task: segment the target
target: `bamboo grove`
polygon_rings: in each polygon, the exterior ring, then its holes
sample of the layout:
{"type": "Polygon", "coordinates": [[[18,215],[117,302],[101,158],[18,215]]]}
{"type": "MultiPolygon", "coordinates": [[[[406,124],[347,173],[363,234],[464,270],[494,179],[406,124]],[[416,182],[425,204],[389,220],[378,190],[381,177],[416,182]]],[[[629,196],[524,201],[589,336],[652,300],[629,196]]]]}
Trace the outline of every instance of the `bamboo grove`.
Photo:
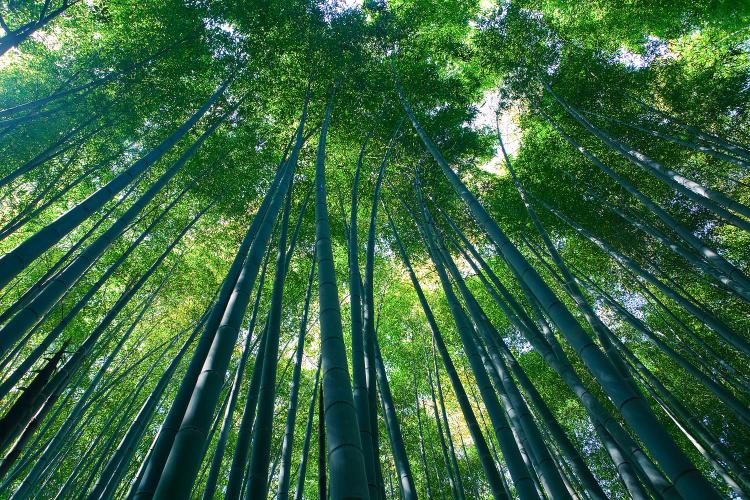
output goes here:
{"type": "Polygon", "coordinates": [[[258,1],[7,0],[0,7],[0,497],[15,499],[329,498],[664,499],[750,498],[750,6],[744,1],[588,2],[561,0],[268,0],[258,1]]]}

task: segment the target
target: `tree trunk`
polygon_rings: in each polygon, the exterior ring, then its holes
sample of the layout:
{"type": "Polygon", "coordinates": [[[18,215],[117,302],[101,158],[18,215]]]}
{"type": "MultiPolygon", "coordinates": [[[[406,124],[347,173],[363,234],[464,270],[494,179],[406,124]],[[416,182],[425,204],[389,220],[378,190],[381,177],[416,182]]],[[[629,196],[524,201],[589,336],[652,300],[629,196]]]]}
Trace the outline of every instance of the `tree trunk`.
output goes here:
{"type": "Polygon", "coordinates": [[[71,140],[79,133],[100,118],[101,114],[95,114],[80,124],[63,133],[60,137],[33,158],[32,159],[17,167],[0,179],[0,187],[5,187],[21,176],[49,161],[61,155],[71,149],[84,143],[104,128],[103,126],[97,127],[82,136],[78,139],[71,140]]]}
{"type": "Polygon", "coordinates": [[[491,419],[494,430],[510,472],[514,484],[521,499],[539,499],[533,482],[519,451],[518,447],[507,419],[498,399],[486,370],[482,362],[475,342],[473,329],[453,290],[431,230],[419,193],[419,186],[417,183],[418,194],[424,224],[421,228],[425,242],[432,259],[453,316],[467,358],[481,395],[491,419]]]}
{"type": "Polygon", "coordinates": [[[0,288],[4,287],[34,260],[59,241],[93,213],[102,207],[126,187],[142,172],[148,169],[168,152],[206,113],[220,98],[232,80],[233,75],[219,87],[198,110],[155,148],[86,199],[31,236],[13,250],[0,257],[0,288]]]}
{"type": "MultiPolygon", "coordinates": [[[[546,326],[546,322],[541,322],[545,335],[545,339],[532,321],[517,302],[458,228],[454,225],[454,229],[492,280],[496,288],[502,293],[505,300],[501,299],[493,288],[488,288],[490,294],[519,332],[521,332],[543,358],[561,377],[576,395],[588,412],[597,431],[601,435],[606,432],[602,426],[606,425],[612,434],[616,435],[620,444],[640,467],[649,471],[648,478],[663,491],[672,487],[663,477],[611,415],[589,392],[573,369],[552,333],[546,326]]],[[[629,491],[638,498],[644,498],[637,480],[629,483],[631,477],[636,478],[631,472],[630,467],[621,454],[611,455],[616,467],[630,486],[629,491]]],[[[536,304],[535,296],[522,286],[534,311],[541,317],[535,308],[536,304]]]]}
{"type": "MultiPolygon", "coordinates": [[[[202,495],[204,500],[211,500],[214,496],[223,458],[227,440],[232,426],[234,410],[241,390],[241,386],[245,371],[245,367],[249,353],[252,349],[251,341],[254,330],[266,275],[266,270],[270,254],[270,247],[265,256],[256,292],[256,296],[241,356],[237,366],[228,401],[224,414],[219,435],[202,495]]],[[[210,439],[206,439],[206,444],[210,444],[210,439]]]]}
{"type": "Polygon", "coordinates": [[[256,412],[261,380],[263,363],[266,350],[267,328],[264,327],[251,378],[240,424],[225,494],[226,499],[240,499],[246,473],[246,465],[256,412]]]}
{"type": "Polygon", "coordinates": [[[388,221],[397,244],[401,258],[406,268],[430,328],[437,348],[447,372],[457,399],[470,432],[489,483],[494,498],[498,499],[507,498],[504,486],[485,439],[478,424],[472,408],[457,372],[446,347],[434,316],[431,310],[407,255],[394,224],[387,210],[388,221]]]}
{"type": "Polygon", "coordinates": [[[319,323],[320,321],[323,382],[323,404],[325,408],[325,427],[328,432],[327,444],[331,486],[331,498],[369,498],[364,459],[352,394],[342,329],[336,277],[333,258],[326,197],[325,156],[326,137],[333,103],[333,95],[327,106],[316,155],[316,244],[319,290],[319,323]]]}
{"type": "Polygon", "coordinates": [[[725,259],[715,250],[708,247],[690,231],[678,222],[658,205],[629,182],[590,153],[569,135],[564,132],[556,122],[543,111],[539,110],[542,115],[558,132],[563,138],[603,172],[610,177],[652,212],[671,230],[677,234],[701,256],[710,265],[714,267],[724,275],[723,281],[734,289],[736,287],[742,290],[750,290],[750,281],[744,273],[725,259]]]}
{"type": "Polygon", "coordinates": [[[203,332],[168,412],[155,438],[151,454],[146,465],[141,470],[136,480],[138,484],[133,493],[133,499],[146,500],[152,497],[190,400],[195,385],[213,341],[217,330],[248,253],[250,246],[256,237],[283,176],[286,170],[283,166],[286,160],[282,159],[268,190],[239,248],[223,282],[216,300],[212,307],[203,332]]]}
{"type": "MultiPolygon", "coordinates": [[[[538,475],[543,486],[548,495],[553,498],[569,498],[566,488],[551,458],[541,435],[515,385],[510,377],[506,366],[494,350],[489,350],[488,373],[497,377],[495,385],[501,395],[505,392],[509,396],[504,406],[510,417],[512,412],[517,415],[510,420],[518,420],[517,433],[524,436],[528,444],[528,450],[531,454],[532,462],[537,461],[534,468],[529,467],[530,472],[535,471],[538,475]]],[[[427,229],[432,232],[436,249],[441,253],[443,261],[462,295],[479,337],[489,346],[496,339],[500,339],[500,335],[489,322],[483,310],[469,290],[451,257],[443,245],[434,223],[426,207],[422,204],[422,210],[427,218],[427,224],[432,225],[427,229]]],[[[483,350],[480,342],[476,341],[480,357],[483,350]]]]}
{"type": "Polygon", "coordinates": [[[145,433],[147,425],[152,419],[157,408],[158,404],[179,364],[204,324],[206,317],[205,314],[194,328],[188,339],[164,372],[144,403],[120,442],[117,448],[103,469],[97,482],[87,496],[88,500],[103,499],[111,498],[117,490],[131,460],[137,450],[137,446],[145,433]]]}
{"type": "Polygon", "coordinates": [[[288,499],[289,491],[291,464],[297,408],[304,345],[307,328],[310,298],[315,274],[315,256],[313,254],[310,273],[308,280],[298,338],[295,362],[289,398],[289,404],[284,435],[281,450],[281,463],[279,475],[279,487],[277,497],[281,499],[288,499]]]}
{"type": "MultiPolygon", "coordinates": [[[[93,379],[87,384],[84,392],[79,398],[66,419],[46,446],[40,458],[26,476],[12,497],[18,500],[25,498],[37,487],[37,482],[46,468],[61,449],[64,440],[68,439],[70,431],[82,414],[84,407],[124,344],[140,321],[171,274],[174,266],[161,282],[144,302],[134,320],[124,334],[120,336],[119,341],[111,351],[97,371],[93,379]]],[[[97,339],[122,307],[112,309],[89,338],[66,363],[58,373],[56,378],[67,377],[67,372],[75,370],[93,347],[94,343],[92,339],[97,339]]],[[[53,385],[59,383],[54,379],[48,382],[53,385]]],[[[139,281],[141,285],[146,281],[143,277],[139,281]]],[[[121,305],[124,306],[129,300],[124,300],[121,305]]],[[[121,299],[125,298],[128,294],[121,296],[121,299]]],[[[144,274],[147,280],[148,275],[144,274]]]]}
{"type": "Polygon", "coordinates": [[[312,430],[313,420],[318,393],[320,374],[320,364],[316,371],[315,380],[311,395],[311,399],[308,411],[308,415],[302,449],[300,456],[300,462],[298,470],[294,500],[302,500],[304,492],[305,479],[307,466],[307,461],[309,454],[309,450],[312,434],[312,430]]]}
{"type": "Polygon", "coordinates": [[[387,428],[391,443],[395,467],[398,474],[401,497],[406,500],[416,500],[417,496],[416,488],[407,455],[399,422],[395,410],[393,399],[379,346],[376,338],[375,343],[375,358],[378,380],[387,428]]]}
{"type": "Polygon", "coordinates": [[[2,37],[0,37],[0,57],[12,48],[16,47],[37,31],[42,28],[62,14],[71,7],[77,4],[81,0],[63,0],[61,7],[46,13],[46,8],[43,10],[40,18],[26,23],[20,27],[7,33],[2,37]]]}
{"type": "Polygon", "coordinates": [[[285,267],[288,224],[293,188],[291,184],[287,191],[286,205],[283,212],[278,241],[278,254],[276,262],[276,273],[273,285],[270,309],[267,322],[267,335],[261,383],[252,449],[250,472],[247,493],[252,498],[263,498],[267,496],[268,486],[269,465],[273,431],[274,406],[276,397],[276,380],[278,364],[278,356],[284,283],[286,278],[286,271],[285,267]]]}
{"type": "Polygon", "coordinates": [[[500,253],[537,298],[582,359],[587,367],[620,410],[624,418],[652,452],[669,477],[675,482],[675,486],[682,495],[691,498],[717,498],[717,493],[686,456],[659,422],[644,400],[633,393],[629,384],[618,376],[616,370],[584,331],[573,316],[557,298],[551,290],[489,215],[452,169],[416,119],[398,84],[397,89],[404,108],[423,142],[438,164],[456,192],[464,201],[477,222],[488,234],[500,253]]]}
{"type": "Polygon", "coordinates": [[[721,152],[713,145],[704,145],[653,129],[633,123],[627,122],[608,116],[592,112],[582,111],[583,114],[591,115],[628,128],[639,131],[649,136],[665,140],[681,146],[688,149],[702,153],[717,159],[728,162],[743,168],[750,168],[750,163],[739,158],[721,152]]]}
{"type": "Polygon", "coordinates": [[[6,449],[28,424],[40,405],[37,404],[42,396],[44,388],[54,372],[64,353],[68,343],[64,342],[58,350],[45,364],[38,372],[14,403],[0,420],[0,452],[6,449]]]}
{"type": "Polygon", "coordinates": [[[671,187],[676,191],[702,206],[711,212],[746,231],[750,231],[750,222],[735,215],[728,210],[734,211],[746,217],[750,217],[750,208],[735,201],[722,193],[717,192],[679,174],[669,169],[625,143],[615,139],[594,125],[568,103],[558,96],[547,83],[542,82],[546,89],[561,106],[580,124],[613,150],[631,162],[671,187]]]}
{"type": "Polygon", "coordinates": [[[0,331],[0,352],[6,350],[48,312],[70,288],[72,288],[97,259],[109,248],[122,233],[127,225],[135,219],[140,212],[159,192],[194,154],[211,134],[223,121],[230,113],[225,113],[220,119],[216,120],[144,194],[109,228],[86,248],[82,251],[80,255],[47,285],[40,292],[29,304],[18,312],[0,331]]]}
{"type": "Polygon", "coordinates": [[[68,260],[109,217],[113,213],[123,204],[138,185],[141,177],[138,177],[125,192],[121,198],[115,203],[94,223],[90,229],[86,231],[56,263],[51,267],[17,300],[0,314],[0,324],[4,323],[16,313],[20,308],[24,307],[31,301],[41,288],[47,284],[52,277],[57,275],[60,268],[68,262],[68,260]]]}
{"type": "Polygon", "coordinates": [[[364,345],[364,326],[362,318],[362,286],[359,262],[358,226],[357,222],[359,181],[361,168],[369,136],[368,134],[363,142],[357,162],[352,187],[352,197],[348,235],[349,251],[349,284],[351,315],[353,396],[358,422],[368,484],[368,491],[371,499],[378,499],[378,489],[375,470],[376,466],[372,432],[370,405],[367,380],[367,375],[364,345]]]}
{"type": "MultiPolygon", "coordinates": [[[[464,483],[458,463],[447,413],[445,403],[437,358],[435,354],[435,341],[431,342],[431,353],[432,367],[434,371],[434,389],[432,384],[433,379],[428,370],[428,378],[435,407],[435,417],[438,422],[438,430],[440,430],[440,418],[442,417],[443,428],[445,429],[445,439],[443,439],[441,434],[441,442],[443,446],[447,443],[450,461],[446,461],[446,466],[449,470],[451,479],[455,484],[459,499],[465,498],[465,490],[464,483]],[[437,389],[437,400],[435,403],[435,389],[437,389]]],[[[428,367],[430,357],[425,350],[425,356],[428,360],[428,367]]]]}
{"type": "MultiPolygon", "coordinates": [[[[264,253],[272,232],[273,224],[290,183],[294,168],[294,163],[288,166],[253,242],[232,293],[232,297],[215,334],[204,365],[196,381],[194,390],[171,449],[154,494],[154,498],[165,498],[172,495],[185,496],[189,495],[200,465],[200,451],[205,441],[212,415],[217,403],[222,384],[249,300],[251,291],[259,271],[264,253]]],[[[298,145],[301,139],[301,129],[298,133],[298,145]]]]}
{"type": "Polygon", "coordinates": [[[363,317],[364,328],[363,337],[365,358],[364,360],[367,386],[369,417],[370,431],[372,442],[373,463],[378,485],[382,493],[382,471],[380,463],[378,420],[377,411],[377,383],[375,353],[376,338],[375,323],[374,288],[374,259],[377,216],[381,188],[386,166],[392,152],[400,128],[400,124],[390,140],[380,165],[374,191],[370,216],[366,251],[365,274],[364,278],[363,317]]]}
{"type": "Polygon", "coordinates": [[[613,299],[609,294],[605,294],[603,290],[597,288],[597,292],[601,295],[605,302],[611,305],[617,314],[621,317],[637,331],[641,333],[652,342],[673,361],[680,366],[703,385],[718,399],[730,408],[745,425],[750,426],[750,414],[745,405],[726,388],[702,372],[686,359],[670,347],[655,334],[640,320],[634,316],[613,299]]]}
{"type": "Polygon", "coordinates": [[[320,393],[318,399],[319,403],[318,414],[318,458],[317,462],[318,488],[318,500],[328,500],[327,490],[326,449],[325,412],[324,391],[322,383],[320,389],[320,393]]]}
{"type": "Polygon", "coordinates": [[[414,371],[415,401],[415,410],[417,417],[419,436],[419,448],[422,467],[424,475],[423,478],[428,500],[432,500],[433,496],[431,484],[432,479],[431,479],[428,466],[425,450],[421,416],[421,406],[419,400],[419,394],[416,373],[414,371]]]}
{"type": "MultiPolygon", "coordinates": [[[[63,332],[70,323],[84,307],[88,305],[90,300],[101,288],[109,278],[125,261],[140,244],[153,230],[179,201],[193,184],[191,184],[180,193],[147,227],[128,247],[118,258],[115,262],[111,264],[99,278],[72,307],[58,324],[46,335],[44,339],[20,365],[15,369],[11,375],[0,384],[0,399],[4,398],[13,387],[38,359],[41,355],[63,332]]],[[[30,331],[33,332],[39,327],[39,323],[30,331]]]]}
{"type": "Polygon", "coordinates": [[[698,319],[736,349],[746,355],[750,355],[750,343],[734,332],[726,325],[712,314],[696,305],[691,301],[670,288],[651,273],[643,268],[632,259],[620,253],[604,242],[587,231],[571,219],[545,202],[538,200],[542,205],[592,243],[598,247],[620,264],[657,288],[698,319]]]}

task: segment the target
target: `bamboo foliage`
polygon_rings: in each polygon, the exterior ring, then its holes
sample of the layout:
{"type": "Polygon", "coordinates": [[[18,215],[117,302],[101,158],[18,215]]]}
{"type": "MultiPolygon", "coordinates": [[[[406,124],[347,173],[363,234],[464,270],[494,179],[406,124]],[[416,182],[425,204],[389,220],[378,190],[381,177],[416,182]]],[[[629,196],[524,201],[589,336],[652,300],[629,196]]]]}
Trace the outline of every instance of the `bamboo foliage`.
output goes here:
{"type": "Polygon", "coordinates": [[[197,498],[466,499],[743,498],[750,495],[750,367],[749,309],[750,215],[747,23],[750,7],[701,2],[653,6],[601,0],[594,9],[569,8],[564,2],[369,2],[270,0],[247,7],[224,2],[13,0],[0,4],[0,491],[8,498],[167,499],[197,498]]]}

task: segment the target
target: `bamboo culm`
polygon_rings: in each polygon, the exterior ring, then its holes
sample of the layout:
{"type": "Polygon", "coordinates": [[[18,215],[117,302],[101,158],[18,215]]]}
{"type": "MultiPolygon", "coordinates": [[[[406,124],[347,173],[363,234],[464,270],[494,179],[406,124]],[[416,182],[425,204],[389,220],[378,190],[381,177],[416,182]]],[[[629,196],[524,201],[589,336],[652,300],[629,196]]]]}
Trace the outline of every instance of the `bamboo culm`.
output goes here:
{"type": "Polygon", "coordinates": [[[559,124],[540,108],[540,113],[557,131],[568,143],[603,172],[610,177],[647,208],[694,250],[702,259],[722,273],[722,282],[734,289],[746,291],[750,289],[750,281],[742,272],[729,262],[715,250],[706,245],[689,230],[677,221],[656,203],[638,189],[623,177],[605,164],[598,158],[591,153],[562,129],[559,124]]]}
{"type": "Polygon", "coordinates": [[[279,478],[278,498],[289,498],[289,491],[292,449],[293,447],[299,389],[305,338],[307,328],[309,308],[315,269],[315,256],[313,256],[303,308],[298,337],[294,369],[292,377],[291,388],[284,436],[282,444],[279,478]]]}
{"type": "Polygon", "coordinates": [[[18,312],[0,331],[0,352],[9,348],[11,344],[38,322],[81,277],[91,266],[113,243],[129,223],[135,219],[140,212],[161,190],[194,155],[205,141],[229,114],[225,113],[222,117],[213,122],[206,130],[152,186],[121,216],[101,235],[79,254],[77,258],[58,275],[49,282],[29,304],[18,312]]]}
{"type": "Polygon", "coordinates": [[[369,498],[364,458],[353,398],[342,328],[336,276],[333,258],[327,202],[325,170],[325,155],[326,139],[333,103],[333,94],[327,106],[320,137],[316,157],[316,247],[318,274],[319,312],[322,377],[322,403],[324,414],[330,476],[330,494],[332,498],[369,498]]]}
{"type": "Polygon", "coordinates": [[[620,410],[624,418],[652,452],[669,477],[675,481],[675,487],[686,498],[717,498],[717,493],[707,480],[700,473],[659,422],[645,401],[635,395],[627,382],[623,381],[609,361],[578,323],[572,314],[557,298],[540,276],[502,231],[449,165],[417,120],[407,101],[398,82],[397,88],[404,109],[428,150],[436,161],[456,192],[467,205],[477,222],[488,234],[500,253],[537,298],[582,359],[587,367],[620,410]]]}
{"type": "Polygon", "coordinates": [[[320,364],[316,370],[315,381],[312,390],[304,438],[300,456],[301,456],[297,476],[296,486],[294,496],[294,500],[302,500],[303,496],[309,450],[312,436],[313,418],[315,413],[315,409],[317,401],[320,377],[320,364]]]}
{"type": "MultiPolygon", "coordinates": [[[[220,324],[215,333],[206,360],[196,381],[194,390],[161,475],[154,496],[158,499],[177,494],[189,495],[200,465],[199,455],[206,437],[212,414],[218,400],[220,390],[249,300],[250,294],[262,262],[263,255],[268,244],[276,217],[293,175],[296,158],[287,167],[249,250],[220,324]]],[[[304,115],[298,131],[296,147],[292,154],[294,156],[301,142],[301,128],[304,123],[304,115]]]]}
{"type": "Polygon", "coordinates": [[[368,490],[371,498],[377,498],[378,490],[375,469],[375,454],[373,448],[373,442],[369,394],[368,390],[364,334],[364,326],[362,318],[362,297],[363,287],[359,264],[358,224],[357,223],[359,182],[361,169],[369,135],[364,140],[358,157],[352,186],[350,220],[348,233],[349,255],[349,286],[351,310],[352,362],[353,396],[358,421],[368,483],[368,490]]]}
{"type": "Polygon", "coordinates": [[[51,247],[114,197],[142,173],[164,156],[179,140],[183,138],[220,98],[233,79],[234,74],[214,92],[194,114],[156,147],[97,191],[27,239],[13,250],[0,257],[0,288],[4,287],[33,261],[51,247]]]}
{"type": "Polygon", "coordinates": [[[213,341],[218,326],[221,320],[251,245],[260,228],[272,199],[285,172],[283,158],[266,194],[241,243],[219,291],[217,298],[212,306],[202,334],[168,412],[155,438],[151,454],[136,478],[133,498],[144,500],[152,497],[190,399],[196,382],[213,341]]]}
{"type": "Polygon", "coordinates": [[[286,277],[286,252],[288,224],[292,193],[291,184],[287,192],[286,204],[283,212],[278,241],[278,253],[276,263],[276,273],[273,284],[270,308],[267,323],[267,337],[256,419],[254,426],[250,472],[248,480],[247,493],[250,498],[262,498],[267,497],[269,468],[273,422],[279,347],[284,284],[286,277]]]}
{"type": "Polygon", "coordinates": [[[501,478],[486,441],[483,435],[471,405],[446,346],[434,316],[411,264],[396,227],[387,209],[385,209],[389,225],[398,247],[399,253],[409,275],[414,289],[417,294],[437,348],[447,372],[461,409],[463,415],[471,434],[491,490],[494,499],[508,498],[501,478]]]}
{"type": "Polygon", "coordinates": [[[381,399],[384,409],[384,414],[391,443],[395,465],[399,480],[399,485],[402,497],[406,500],[416,500],[417,496],[417,492],[403,439],[399,422],[396,413],[390,387],[380,351],[379,345],[376,339],[375,344],[375,356],[376,368],[381,395],[381,399]]]}

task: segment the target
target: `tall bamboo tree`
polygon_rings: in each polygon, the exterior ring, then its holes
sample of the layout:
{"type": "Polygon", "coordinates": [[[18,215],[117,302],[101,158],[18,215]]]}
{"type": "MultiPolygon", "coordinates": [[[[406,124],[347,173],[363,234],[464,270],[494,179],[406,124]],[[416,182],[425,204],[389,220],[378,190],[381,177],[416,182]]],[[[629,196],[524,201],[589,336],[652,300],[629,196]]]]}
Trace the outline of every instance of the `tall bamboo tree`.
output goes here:
{"type": "Polygon", "coordinates": [[[614,368],[570,313],[558,299],[532,266],[526,260],[452,169],[417,120],[399,85],[399,95],[405,110],[425,146],[433,157],[456,192],[466,204],[479,225],[483,228],[519,278],[527,285],[574,348],[591,372],[620,410],[623,416],[655,456],[669,477],[673,480],[678,491],[685,496],[702,496],[707,499],[716,497],[715,490],[696,468],[658,421],[644,400],[634,394],[628,383],[618,376],[614,368]]]}
{"type": "Polygon", "coordinates": [[[333,259],[326,196],[325,157],[326,140],[333,103],[333,94],[326,109],[316,156],[316,244],[319,296],[319,318],[321,333],[321,355],[323,402],[325,410],[325,427],[327,434],[328,465],[330,472],[330,494],[332,498],[370,498],[366,487],[367,479],[358,425],[355,412],[343,337],[336,276],[333,259]]]}

